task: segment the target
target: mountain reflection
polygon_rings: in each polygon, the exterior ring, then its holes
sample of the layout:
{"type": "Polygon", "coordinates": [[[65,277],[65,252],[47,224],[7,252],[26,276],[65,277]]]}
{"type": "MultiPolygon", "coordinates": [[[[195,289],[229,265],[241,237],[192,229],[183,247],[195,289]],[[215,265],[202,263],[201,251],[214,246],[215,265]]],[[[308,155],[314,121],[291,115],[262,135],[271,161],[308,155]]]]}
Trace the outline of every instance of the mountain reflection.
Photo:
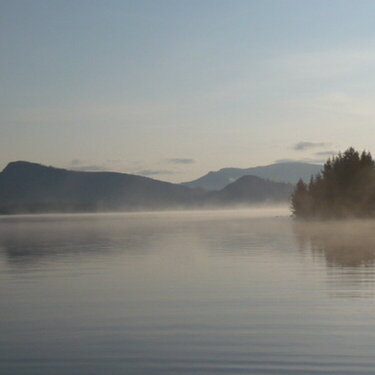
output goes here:
{"type": "Polygon", "coordinates": [[[323,256],[328,267],[356,268],[360,267],[364,268],[373,267],[375,262],[375,221],[359,221],[329,222],[309,222],[305,223],[297,222],[294,225],[295,234],[299,243],[300,249],[305,249],[308,245],[311,249],[313,256],[323,256]]]}
{"type": "Polygon", "coordinates": [[[82,217],[76,216],[50,218],[46,216],[25,219],[3,220],[0,229],[0,254],[7,263],[16,266],[25,266],[48,261],[61,261],[62,258],[76,261],[95,258],[118,253],[125,253],[130,256],[144,253],[149,243],[153,241],[155,230],[142,231],[138,222],[129,220],[125,224],[117,216],[103,220],[98,214],[97,218],[93,216],[82,217]]]}

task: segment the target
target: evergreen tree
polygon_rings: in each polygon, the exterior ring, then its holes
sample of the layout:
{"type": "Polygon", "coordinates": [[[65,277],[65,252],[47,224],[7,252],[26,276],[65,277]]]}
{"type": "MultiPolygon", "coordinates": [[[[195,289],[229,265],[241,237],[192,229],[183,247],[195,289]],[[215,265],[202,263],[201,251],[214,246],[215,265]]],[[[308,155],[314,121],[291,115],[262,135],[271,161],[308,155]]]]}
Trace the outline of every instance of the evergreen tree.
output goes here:
{"type": "Polygon", "coordinates": [[[331,218],[354,217],[364,217],[375,216],[375,164],[370,153],[364,151],[360,154],[355,149],[351,147],[342,154],[327,160],[320,174],[312,178],[308,185],[304,184],[303,181],[299,181],[292,196],[292,209],[295,216],[302,218],[331,218]]]}
{"type": "Polygon", "coordinates": [[[294,192],[292,196],[292,207],[293,213],[295,216],[304,218],[308,216],[309,210],[309,197],[308,190],[307,186],[302,179],[299,179],[295,188],[294,192]]]}

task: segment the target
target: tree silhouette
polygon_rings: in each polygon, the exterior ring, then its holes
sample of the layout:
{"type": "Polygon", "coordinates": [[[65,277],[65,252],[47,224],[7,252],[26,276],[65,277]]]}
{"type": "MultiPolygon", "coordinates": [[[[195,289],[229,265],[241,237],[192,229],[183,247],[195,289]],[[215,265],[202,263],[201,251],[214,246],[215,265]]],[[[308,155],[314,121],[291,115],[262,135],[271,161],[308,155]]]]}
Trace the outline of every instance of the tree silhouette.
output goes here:
{"type": "Polygon", "coordinates": [[[308,186],[301,179],[297,184],[293,194],[291,202],[294,215],[299,218],[332,218],[355,217],[368,217],[375,216],[375,164],[370,153],[363,151],[361,154],[352,147],[346,150],[343,154],[339,153],[338,156],[328,159],[321,172],[317,175],[312,177],[308,186]]]}
{"type": "Polygon", "coordinates": [[[296,187],[292,196],[292,207],[293,213],[295,216],[304,218],[308,216],[310,211],[310,200],[308,188],[307,186],[301,178],[297,183],[296,187]]]}

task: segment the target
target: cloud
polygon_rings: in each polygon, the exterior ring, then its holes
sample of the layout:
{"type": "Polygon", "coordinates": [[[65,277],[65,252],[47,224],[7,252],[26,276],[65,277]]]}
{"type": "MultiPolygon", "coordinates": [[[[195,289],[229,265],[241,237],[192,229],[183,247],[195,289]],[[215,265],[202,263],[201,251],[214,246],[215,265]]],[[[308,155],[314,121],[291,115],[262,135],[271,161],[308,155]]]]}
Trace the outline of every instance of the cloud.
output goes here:
{"type": "Polygon", "coordinates": [[[298,162],[302,162],[302,160],[293,159],[289,158],[285,158],[281,159],[278,159],[274,161],[275,164],[288,163],[298,162]]]}
{"type": "Polygon", "coordinates": [[[329,145],[330,145],[330,143],[322,142],[310,142],[302,141],[297,143],[292,147],[294,150],[301,151],[309,150],[315,148],[325,147],[329,145]]]}
{"type": "Polygon", "coordinates": [[[148,176],[165,175],[173,175],[181,173],[181,172],[174,171],[170,170],[155,170],[147,169],[145,170],[141,170],[134,173],[144,176],[148,176]]]}
{"type": "Polygon", "coordinates": [[[325,156],[329,156],[327,157],[334,155],[338,153],[337,151],[329,150],[326,151],[316,152],[314,155],[318,157],[325,156]]]}
{"type": "Polygon", "coordinates": [[[195,163],[195,160],[191,158],[170,158],[172,159],[168,159],[166,160],[170,163],[177,164],[191,164],[195,163]]]}
{"type": "Polygon", "coordinates": [[[106,171],[111,170],[104,163],[100,164],[93,164],[93,162],[88,160],[78,159],[79,158],[71,160],[68,164],[66,168],[76,171],[84,171],[91,172],[106,171]]]}
{"type": "MultiPolygon", "coordinates": [[[[169,176],[181,174],[181,171],[164,168],[152,167],[148,166],[143,162],[138,160],[130,162],[119,159],[109,159],[102,161],[98,161],[86,159],[80,159],[76,158],[67,163],[64,167],[65,168],[76,171],[91,172],[110,172],[127,173],[145,176],[169,176]]],[[[189,163],[191,159],[172,159],[177,163],[184,164],[189,163]]]]}
{"type": "Polygon", "coordinates": [[[288,163],[304,163],[317,164],[321,164],[325,162],[325,159],[319,158],[307,158],[295,159],[289,158],[285,158],[283,159],[279,159],[274,161],[275,164],[288,163]]]}
{"type": "Polygon", "coordinates": [[[124,162],[120,159],[109,159],[105,161],[107,162],[105,163],[114,164],[118,164],[124,162]]]}
{"type": "Polygon", "coordinates": [[[101,165],[83,165],[81,166],[73,167],[70,169],[77,171],[98,172],[103,171],[107,171],[109,170],[105,167],[101,165]]]}

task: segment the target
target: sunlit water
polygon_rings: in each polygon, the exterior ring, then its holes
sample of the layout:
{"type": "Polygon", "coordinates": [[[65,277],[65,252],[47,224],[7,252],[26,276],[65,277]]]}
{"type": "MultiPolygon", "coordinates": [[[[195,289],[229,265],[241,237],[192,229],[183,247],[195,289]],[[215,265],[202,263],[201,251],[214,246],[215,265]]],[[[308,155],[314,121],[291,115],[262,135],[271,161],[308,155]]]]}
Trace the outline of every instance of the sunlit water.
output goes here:
{"type": "Polygon", "coordinates": [[[0,375],[116,374],[375,374],[375,276],[374,272],[375,222],[297,225],[283,210],[162,213],[4,217],[0,221],[0,375]]]}

